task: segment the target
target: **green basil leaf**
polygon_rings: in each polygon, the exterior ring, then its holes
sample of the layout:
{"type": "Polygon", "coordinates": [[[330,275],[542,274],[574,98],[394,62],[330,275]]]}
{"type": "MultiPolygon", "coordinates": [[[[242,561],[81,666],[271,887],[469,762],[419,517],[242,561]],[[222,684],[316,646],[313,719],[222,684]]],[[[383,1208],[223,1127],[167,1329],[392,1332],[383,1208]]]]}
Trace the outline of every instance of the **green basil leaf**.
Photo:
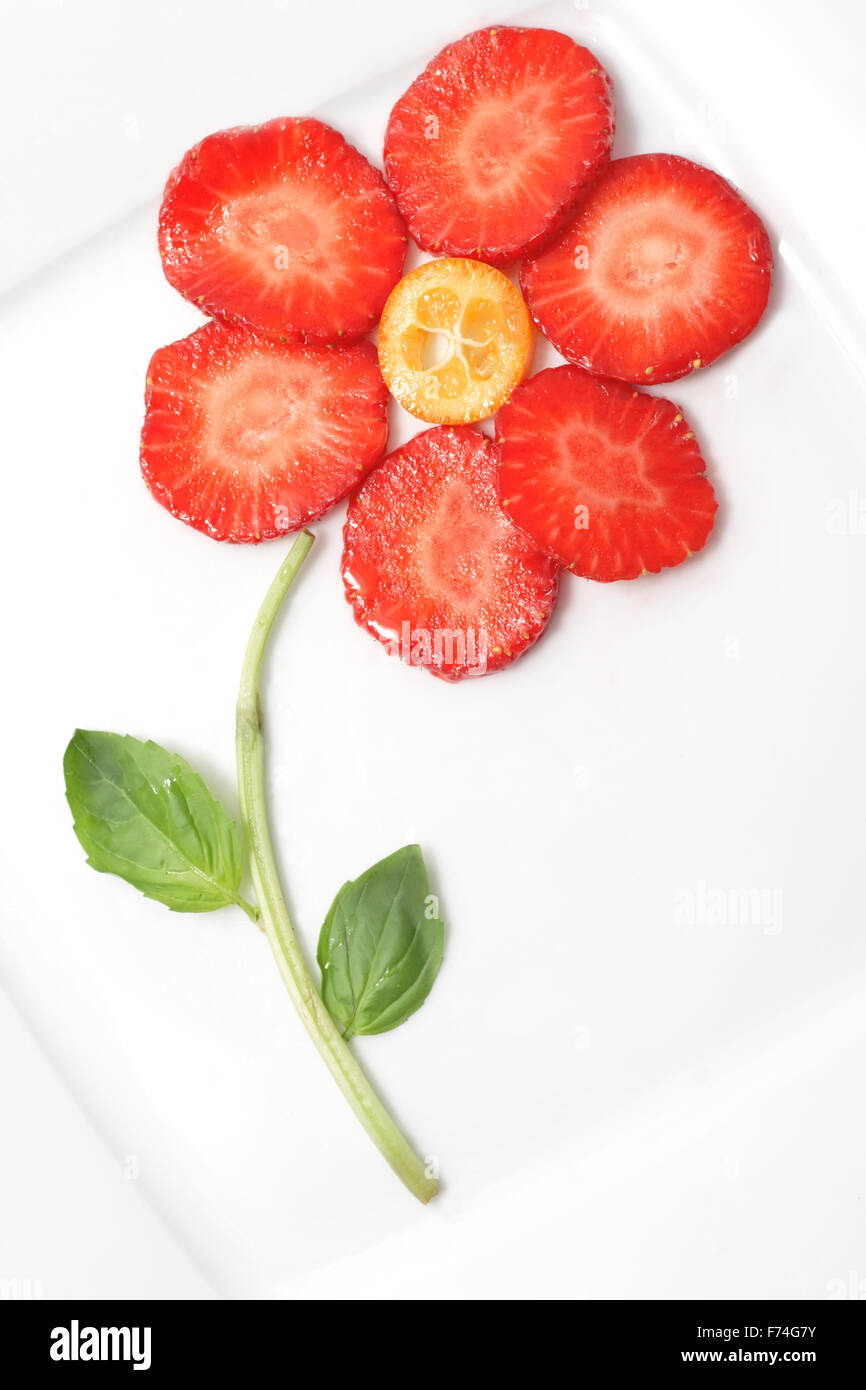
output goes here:
{"type": "Polygon", "coordinates": [[[204,912],[232,904],[244,906],[239,894],[244,862],[240,833],[203,781],[184,759],[153,743],[114,733],[76,730],[63,756],[66,794],[73,815],[75,832],[94,870],[118,875],[146,895],[179,912],[204,912]]]}
{"type": "Polygon", "coordinates": [[[317,956],[322,973],[322,995],[327,1008],[346,1036],[381,1033],[397,1027],[424,1003],[440,967],[443,953],[444,927],[439,915],[438,899],[432,894],[420,847],[413,845],[402,848],[341,888],[321,928],[317,956]]]}

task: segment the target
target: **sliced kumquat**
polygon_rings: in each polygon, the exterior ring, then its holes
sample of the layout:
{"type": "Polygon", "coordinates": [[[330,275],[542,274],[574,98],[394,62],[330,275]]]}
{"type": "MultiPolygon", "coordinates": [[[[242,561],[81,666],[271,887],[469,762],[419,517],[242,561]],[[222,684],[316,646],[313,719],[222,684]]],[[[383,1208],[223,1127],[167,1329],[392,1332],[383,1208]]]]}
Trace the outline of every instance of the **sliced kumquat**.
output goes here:
{"type": "Polygon", "coordinates": [[[472,424],[497,412],[526,374],[531,360],[533,331],[528,309],[519,291],[505,275],[485,263],[462,258],[441,258],[426,263],[406,275],[393,290],[383,310],[378,339],[379,364],[385,383],[401,405],[414,416],[433,424],[472,424]]]}

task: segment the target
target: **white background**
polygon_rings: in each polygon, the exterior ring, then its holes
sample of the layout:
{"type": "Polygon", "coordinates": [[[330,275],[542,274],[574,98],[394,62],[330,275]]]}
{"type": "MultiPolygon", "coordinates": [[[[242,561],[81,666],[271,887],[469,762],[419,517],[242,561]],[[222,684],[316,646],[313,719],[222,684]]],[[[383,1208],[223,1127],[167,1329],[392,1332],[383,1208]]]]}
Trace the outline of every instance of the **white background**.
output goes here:
{"type": "MultiPolygon", "coordinates": [[[[479,1013],[465,1070],[462,1137],[439,1209],[405,1218],[366,1151],[351,1149],[358,1204],[370,1203],[369,1226],[321,1235],[287,1224],[285,1264],[210,1232],[205,1215],[235,1202],[240,1228],[269,1218],[255,1207],[256,1170],[239,1197],[207,1145],[245,1157],[235,1132],[272,1101],[248,1071],[287,1011],[262,959],[231,1005],[184,1030],[184,991],[223,988],[253,952],[240,921],[179,931],[122,887],[87,874],[75,852],[56,775],[66,725],[122,726],[184,749],[224,791],[231,786],[230,712],[244,629],[277,554],[227,555],[163,519],[132,484],[108,507],[105,480],[134,466],[105,448],[134,414],[138,378],[109,375],[109,358],[138,332],[141,353],[193,326],[187,310],[138,256],[138,228],[152,218],[164,176],[182,150],[208,129],[306,110],[518,7],[514,5],[294,2],[1,3],[2,318],[16,326],[4,345],[5,470],[15,480],[4,529],[4,589],[13,639],[6,666],[8,778],[0,810],[9,924],[0,952],[3,1144],[0,1148],[0,1277],[13,1292],[34,1280],[47,1296],[193,1296],[263,1292],[297,1297],[820,1296],[866,1289],[863,1191],[866,1151],[859,860],[862,690],[850,651],[861,639],[852,562],[850,613],[838,614],[838,588],[803,587],[802,567],[821,560],[806,539],[775,550],[756,518],[749,541],[769,557],[749,578],[759,610],[780,629],[766,636],[781,683],[758,654],[731,700],[744,753],[741,785],[714,815],[715,790],[651,753],[677,652],[668,627],[615,595],[600,599],[580,629],[571,603],[550,640],[602,651],[606,627],[631,650],[609,692],[610,729],[600,748],[573,732],[562,761],[587,770],[590,809],[574,810],[574,787],[542,806],[558,770],[516,788],[507,748],[495,766],[477,751],[479,695],[465,695],[446,792],[383,753],[389,775],[372,830],[366,822],[364,738],[388,739],[388,704],[339,736],[355,688],[433,721],[444,706],[414,672],[391,674],[327,605],[328,639],[299,610],[290,634],[328,690],[299,696],[288,660],[271,692],[277,709],[320,721],[301,740],[318,751],[332,742],[357,809],[331,808],[335,759],[307,765],[309,815],[294,828],[339,840],[339,861],[291,862],[293,885],[309,931],[338,883],[394,844],[417,836],[429,842],[460,927],[513,954],[510,997],[485,995],[484,958],[456,942],[428,1014],[392,1052],[366,1053],[416,1131],[448,1132],[453,1069],[433,1076],[428,1058],[445,1030],[464,1043],[468,1008],[479,1013]],[[780,815],[802,866],[804,915],[779,942],[778,971],[766,973],[767,938],[719,955],[719,989],[687,1028],[672,983],[657,973],[649,911],[645,946],[625,930],[621,979],[593,931],[614,932],[652,886],[652,822],[666,814],[669,778],[718,837],[753,848],[749,882],[774,883],[758,866],[780,815]],[[623,824],[622,883],[582,896],[580,844],[551,829],[551,854],[575,856],[577,878],[567,904],[577,941],[551,921],[539,835],[525,864],[521,834],[479,850],[479,872],[513,876],[492,888],[490,919],[471,920],[460,865],[476,847],[449,841],[451,814],[484,820],[492,797],[517,816],[559,817],[604,835],[623,824]],[[204,1196],[186,1224],[177,1217],[178,1176],[131,1180],[126,1154],[141,1155],[140,1116],[178,1108],[177,1173],[204,1196]],[[647,795],[645,859],[616,737],[650,748],[633,781],[647,795]],[[576,971],[575,1014],[562,1032],[539,1004],[559,968],[576,971]],[[587,1106],[586,1163],[578,1125],[564,1137],[550,1105],[559,1085],[563,1112],[587,1106]],[[822,624],[832,631],[812,702],[795,703],[815,675],[810,639],[822,624]],[[243,591],[223,617],[200,598],[228,578],[243,591]],[[195,608],[195,630],[160,632],[180,603],[195,608]],[[633,989],[635,1028],[603,1027],[633,989]],[[761,741],[774,738],[769,691],[779,700],[777,758],[761,761],[761,741]],[[130,584],[123,572],[125,550],[153,570],[130,584]],[[512,1130],[500,1099],[505,1080],[516,1091],[512,1130]],[[195,1153],[181,1136],[189,1122],[207,1132],[195,1153]],[[406,1051],[424,1082],[407,1096],[406,1051]],[[532,1141],[549,1146],[550,1163],[538,1168],[532,1141]],[[724,1068],[711,1061],[717,1039],[725,1041],[724,1068]],[[822,742],[833,767],[820,774],[822,742]]],[[[765,203],[791,209],[783,234],[846,306],[850,331],[866,306],[864,164],[866,14],[854,1],[730,0],[723,6],[621,3],[706,96],[693,118],[712,142],[759,169],[765,203]]],[[[300,1155],[260,1155],[266,1167],[286,1161],[287,1182],[322,1170],[356,1138],[317,1095],[330,1084],[289,1017],[284,1038],[300,1155]],[[318,1147],[306,1129],[324,1121],[331,1136],[318,1147]]],[[[694,679],[683,673],[684,757],[720,732],[700,725],[707,671],[691,604],[703,598],[723,640],[727,615],[704,563],[665,591],[697,655],[694,679]]],[[[541,691],[568,713],[570,668],[540,654],[496,681],[498,707],[524,741],[541,691]]],[[[772,485],[740,500],[766,506],[787,487],[784,405],[774,402],[779,442],[761,455],[772,485]]],[[[850,456],[830,459],[824,497],[858,485],[855,435],[850,456]]],[[[818,410],[838,408],[815,363],[818,410]]],[[[743,365],[772,352],[770,321],[743,365]]],[[[323,563],[336,564],[334,526],[322,538],[323,563]]],[[[679,867],[689,884],[703,872],[696,856],[679,867]]],[[[737,546],[736,512],[723,543],[737,546]]]]}

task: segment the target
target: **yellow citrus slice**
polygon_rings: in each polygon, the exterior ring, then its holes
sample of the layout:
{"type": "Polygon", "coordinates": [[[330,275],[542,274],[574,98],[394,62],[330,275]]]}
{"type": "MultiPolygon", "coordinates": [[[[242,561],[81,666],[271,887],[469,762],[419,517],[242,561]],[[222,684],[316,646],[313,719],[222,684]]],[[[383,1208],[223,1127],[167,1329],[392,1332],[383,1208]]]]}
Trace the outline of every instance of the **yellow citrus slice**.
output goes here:
{"type": "Polygon", "coordinates": [[[502,272],[482,262],[461,258],[441,258],[427,262],[404,277],[391,292],[381,317],[378,341],[379,366],[386,385],[400,404],[415,417],[430,423],[450,425],[473,423],[491,415],[503,405],[528,371],[532,352],[532,323],[521,293],[502,272]]]}

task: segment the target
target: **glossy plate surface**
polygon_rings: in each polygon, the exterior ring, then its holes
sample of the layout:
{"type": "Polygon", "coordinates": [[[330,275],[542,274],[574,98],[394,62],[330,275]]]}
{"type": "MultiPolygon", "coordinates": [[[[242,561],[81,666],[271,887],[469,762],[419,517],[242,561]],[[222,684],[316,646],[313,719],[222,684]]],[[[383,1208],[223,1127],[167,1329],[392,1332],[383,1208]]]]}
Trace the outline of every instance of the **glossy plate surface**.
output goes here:
{"type": "MultiPolygon", "coordinates": [[[[668,46],[616,8],[551,4],[525,17],[572,33],[595,50],[616,81],[619,104],[618,154],[668,148],[715,166],[741,186],[772,232],[780,266],[768,316],[753,337],[709,370],[660,390],[682,404],[704,445],[721,508],[717,534],[701,556],[658,577],[607,586],[568,580],[549,634],[509,672],[451,687],[391,659],[354,624],[339,578],[341,506],[316,528],[318,541],[273,645],[266,695],[274,824],[293,910],[309,955],[336,888],[400,844],[422,843],[448,923],[445,964],[428,1005],[398,1033],[358,1041],[358,1051],[422,1149],[440,1161],[444,1193],[427,1211],[413,1205],[356,1124],[295,1018],[263,941],[240,914],[178,917],[85,868],[62,795],[61,753],[74,726],[115,728],[177,748],[233,803],[233,708],[246,631],[287,544],[222,547],[176,522],[147,496],[136,464],[145,367],[152,350],[201,321],[162,280],[156,248],[157,178],[144,205],[27,282],[4,305],[0,367],[10,403],[4,419],[6,533],[25,530],[39,585],[7,580],[7,871],[0,976],[77,1103],[201,1273],[176,1287],[245,1296],[819,1295],[857,1263],[851,1173],[862,1172],[863,1120],[838,1070],[863,1042],[862,829],[864,662],[861,622],[866,552],[857,492],[866,401],[861,330],[749,150],[703,120],[699,74],[679,70],[668,46]],[[837,1188],[838,1200],[802,1211],[797,1193],[837,1188]],[[751,1231],[749,1251],[728,1246],[728,1228],[751,1231]]],[[[431,56],[431,51],[317,110],[376,159],[391,103],[431,56]]],[[[229,98],[210,96],[211,126],[268,117],[250,74],[229,98]]],[[[39,1190],[23,1170],[16,1179],[31,1211],[15,1249],[41,1250],[39,1190]]],[[[64,1285],[47,1253],[48,1289],[79,1291],[95,1256],[70,1257],[64,1285]]],[[[102,1240],[101,1292],[125,1285],[102,1240]]],[[[178,86],[175,155],[205,130],[187,130],[178,86]]],[[[420,427],[395,409],[394,443],[420,427]]],[[[86,1235],[70,1226],[70,1249],[85,1250],[86,1235]]],[[[557,359],[540,345],[538,367],[557,359]]]]}

